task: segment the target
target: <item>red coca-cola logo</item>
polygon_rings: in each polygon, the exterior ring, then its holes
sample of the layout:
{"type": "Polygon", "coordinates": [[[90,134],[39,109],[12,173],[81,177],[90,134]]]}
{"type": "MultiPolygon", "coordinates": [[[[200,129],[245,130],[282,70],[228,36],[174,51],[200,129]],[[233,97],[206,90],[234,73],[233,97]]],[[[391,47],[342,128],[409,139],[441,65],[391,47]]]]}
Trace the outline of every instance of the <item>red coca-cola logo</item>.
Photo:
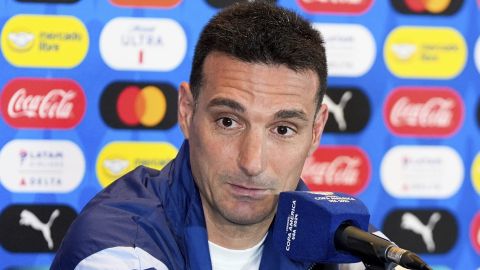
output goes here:
{"type": "Polygon", "coordinates": [[[366,12],[369,9],[373,2],[373,0],[297,0],[299,6],[303,9],[308,12],[319,13],[337,13],[358,14],[366,12]]]}
{"type": "Polygon", "coordinates": [[[450,136],[456,132],[462,124],[464,115],[464,106],[461,97],[452,89],[445,87],[402,87],[394,90],[389,96],[385,104],[384,111],[385,122],[392,133],[401,136],[408,136],[412,137],[416,136],[425,137],[445,137],[450,136]]]}
{"type": "Polygon", "coordinates": [[[18,78],[10,81],[5,87],[1,96],[1,111],[6,122],[14,128],[39,128],[62,129],[67,129],[75,127],[81,120],[85,112],[86,105],[85,96],[81,88],[75,81],[67,79],[18,78]]]}
{"type": "Polygon", "coordinates": [[[367,156],[363,150],[357,147],[351,146],[332,147],[330,146],[320,146],[306,161],[302,173],[302,178],[310,189],[314,191],[325,191],[342,192],[354,195],[360,193],[367,185],[370,178],[371,168],[369,160],[367,156]]]}

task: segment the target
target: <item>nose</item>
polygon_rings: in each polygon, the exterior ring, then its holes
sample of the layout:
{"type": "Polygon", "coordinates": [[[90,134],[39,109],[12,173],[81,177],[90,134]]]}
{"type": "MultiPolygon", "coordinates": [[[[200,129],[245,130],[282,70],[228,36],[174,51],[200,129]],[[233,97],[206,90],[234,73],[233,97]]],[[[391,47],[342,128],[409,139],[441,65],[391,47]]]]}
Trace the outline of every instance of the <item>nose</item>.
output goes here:
{"type": "Polygon", "coordinates": [[[248,176],[256,176],[260,174],[264,171],[266,159],[265,154],[265,141],[261,131],[255,132],[251,129],[244,137],[241,142],[239,154],[238,159],[238,164],[241,170],[248,176]]]}

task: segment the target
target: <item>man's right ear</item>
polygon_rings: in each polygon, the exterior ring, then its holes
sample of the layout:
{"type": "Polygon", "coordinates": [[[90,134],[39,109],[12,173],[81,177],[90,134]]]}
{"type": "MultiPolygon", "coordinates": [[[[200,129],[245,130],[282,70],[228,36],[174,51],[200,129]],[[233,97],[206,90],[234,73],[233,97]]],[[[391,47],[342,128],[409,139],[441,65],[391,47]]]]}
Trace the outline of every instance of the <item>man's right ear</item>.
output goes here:
{"type": "Polygon", "coordinates": [[[182,82],[179,87],[178,96],[178,122],[183,133],[185,138],[189,139],[190,126],[192,122],[192,118],[193,116],[195,103],[191,92],[190,85],[186,82],[182,82]]]}

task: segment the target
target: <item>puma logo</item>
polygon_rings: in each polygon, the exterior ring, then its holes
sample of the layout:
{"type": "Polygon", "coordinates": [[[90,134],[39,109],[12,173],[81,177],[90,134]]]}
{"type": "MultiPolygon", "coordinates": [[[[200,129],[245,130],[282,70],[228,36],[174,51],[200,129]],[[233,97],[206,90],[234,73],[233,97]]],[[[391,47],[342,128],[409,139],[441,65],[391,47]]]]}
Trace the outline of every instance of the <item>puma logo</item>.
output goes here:
{"type": "Polygon", "coordinates": [[[438,212],[433,213],[430,217],[428,222],[425,226],[416,216],[411,213],[407,213],[403,214],[401,224],[402,229],[410,230],[417,234],[421,236],[425,244],[428,251],[431,252],[435,250],[435,243],[433,239],[433,230],[438,221],[441,219],[441,214],[438,212]]]}
{"type": "Polygon", "coordinates": [[[329,112],[332,113],[337,123],[340,130],[342,131],[346,130],[347,126],[347,124],[345,120],[344,111],[345,107],[352,97],[352,92],[348,91],[342,95],[342,96],[339,103],[337,104],[334,102],[326,95],[324,100],[329,112]]]}
{"type": "Polygon", "coordinates": [[[60,215],[60,212],[57,208],[53,211],[47,223],[42,223],[31,211],[24,209],[20,214],[20,218],[19,223],[20,225],[29,226],[33,228],[34,230],[41,231],[43,236],[47,243],[50,250],[53,249],[54,244],[51,236],[51,227],[55,219],[60,215]]]}

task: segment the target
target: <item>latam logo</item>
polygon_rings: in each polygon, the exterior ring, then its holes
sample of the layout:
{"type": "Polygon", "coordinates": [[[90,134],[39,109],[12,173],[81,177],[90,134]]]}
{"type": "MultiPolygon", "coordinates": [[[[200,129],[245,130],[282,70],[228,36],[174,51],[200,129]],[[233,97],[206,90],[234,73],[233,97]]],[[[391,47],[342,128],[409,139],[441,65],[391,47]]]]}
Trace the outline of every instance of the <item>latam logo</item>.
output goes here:
{"type": "Polygon", "coordinates": [[[297,0],[298,5],[304,10],[308,12],[317,13],[350,14],[361,14],[366,12],[371,6],[374,1],[372,0],[297,0]]]}
{"type": "Polygon", "coordinates": [[[385,189],[391,196],[401,198],[445,199],[454,195],[462,185],[464,177],[464,168],[462,160],[460,156],[453,148],[446,146],[395,146],[386,153],[381,163],[380,172],[380,177],[382,184],[385,189]]]}
{"type": "Polygon", "coordinates": [[[341,146],[337,147],[329,146],[320,146],[306,161],[302,173],[302,178],[312,191],[326,191],[341,192],[351,194],[357,194],[364,190],[370,180],[371,170],[370,162],[365,152],[360,148],[353,146],[341,146]]]}
{"type": "Polygon", "coordinates": [[[370,31],[365,27],[359,24],[340,24],[314,23],[313,27],[322,33],[326,46],[326,55],[329,66],[329,76],[338,77],[360,77],[370,70],[374,62],[376,55],[376,47],[374,38],[370,31]]]}
{"type": "Polygon", "coordinates": [[[72,142],[63,140],[12,140],[5,145],[0,152],[0,180],[7,190],[14,192],[24,193],[28,192],[35,193],[66,193],[75,189],[80,183],[83,178],[85,171],[85,159],[79,147],[72,142]]]}
{"type": "Polygon", "coordinates": [[[158,8],[172,8],[178,5],[181,1],[182,0],[129,0],[110,0],[111,3],[118,6],[129,7],[139,7],[158,8]]]}
{"type": "Polygon", "coordinates": [[[86,107],[86,103],[85,96],[82,89],[75,81],[67,79],[18,78],[20,79],[14,79],[7,83],[0,98],[1,111],[6,122],[11,126],[15,128],[38,128],[61,129],[69,129],[75,127],[82,119],[84,115],[86,107]]]}
{"type": "Polygon", "coordinates": [[[107,125],[113,128],[120,129],[168,129],[175,125],[177,121],[177,102],[178,94],[174,87],[168,84],[158,83],[114,82],[107,86],[100,99],[100,110],[102,118],[107,125]]]}
{"type": "MultiPolygon", "coordinates": [[[[250,2],[252,0],[207,0],[207,3],[216,8],[224,8],[228,6],[232,5],[236,3],[246,2],[250,2]]],[[[267,0],[263,2],[277,3],[277,0],[267,0]]]]}
{"type": "Polygon", "coordinates": [[[462,99],[453,89],[445,87],[401,87],[392,91],[388,97],[384,107],[384,116],[387,126],[391,132],[398,136],[419,137],[448,137],[453,135],[462,126],[465,111],[462,99]]]}
{"type": "Polygon", "coordinates": [[[474,160],[472,164],[471,170],[471,174],[472,182],[473,186],[478,194],[480,194],[480,153],[477,153],[474,160]]]}
{"type": "Polygon", "coordinates": [[[178,22],[171,19],[142,18],[118,17],[108,22],[101,32],[100,39],[100,49],[101,57],[110,68],[117,70],[169,71],[175,69],[183,60],[185,56],[187,48],[187,41],[185,32],[178,22]]]}
{"type": "Polygon", "coordinates": [[[388,213],[383,223],[382,232],[389,236],[389,238],[399,246],[408,250],[418,253],[441,254],[449,252],[453,247],[457,241],[458,237],[458,227],[456,219],[449,211],[442,209],[396,209],[388,213]]]}
{"type": "Polygon", "coordinates": [[[444,0],[440,1],[436,0],[391,0],[392,6],[399,12],[405,14],[410,14],[433,15],[451,15],[456,13],[460,9],[463,4],[463,0],[444,0]]]}
{"type": "Polygon", "coordinates": [[[86,56],[89,45],[89,36],[85,25],[77,18],[70,16],[56,16],[26,15],[22,14],[10,18],[4,25],[1,36],[1,48],[5,57],[10,64],[20,67],[68,68],[73,68],[80,64],[86,56]]]}
{"type": "MultiPolygon", "coordinates": [[[[475,65],[477,69],[477,70],[480,74],[480,37],[478,37],[475,44],[474,53],[474,59],[475,65]]],[[[480,120],[480,117],[479,118],[480,120]]]]}
{"type": "Polygon", "coordinates": [[[360,90],[356,88],[350,88],[331,87],[328,90],[324,98],[324,104],[328,105],[329,116],[325,128],[325,132],[340,133],[356,133],[364,129],[370,118],[370,114],[371,108],[370,103],[366,95],[360,90]]]}
{"type": "Polygon", "coordinates": [[[472,245],[475,250],[479,255],[480,253],[480,212],[477,212],[472,221],[470,227],[470,237],[472,245]]]}
{"type": "Polygon", "coordinates": [[[116,141],[107,145],[101,150],[96,162],[96,170],[97,176],[102,187],[106,187],[121,176],[141,165],[160,170],[177,155],[178,150],[175,147],[168,143],[146,142],[128,142],[116,141]]]}
{"type": "Polygon", "coordinates": [[[384,47],[384,58],[388,69],[395,75],[402,78],[452,79],[462,72],[465,66],[467,59],[467,46],[465,40],[461,34],[453,28],[443,27],[418,27],[402,26],[394,29],[387,37],[384,47]]]}
{"type": "Polygon", "coordinates": [[[61,242],[69,227],[78,214],[71,207],[64,205],[54,205],[44,204],[40,205],[26,204],[16,204],[7,207],[0,216],[0,241],[5,249],[11,252],[20,252],[24,253],[31,252],[48,252],[53,253],[58,250],[61,242]]]}

